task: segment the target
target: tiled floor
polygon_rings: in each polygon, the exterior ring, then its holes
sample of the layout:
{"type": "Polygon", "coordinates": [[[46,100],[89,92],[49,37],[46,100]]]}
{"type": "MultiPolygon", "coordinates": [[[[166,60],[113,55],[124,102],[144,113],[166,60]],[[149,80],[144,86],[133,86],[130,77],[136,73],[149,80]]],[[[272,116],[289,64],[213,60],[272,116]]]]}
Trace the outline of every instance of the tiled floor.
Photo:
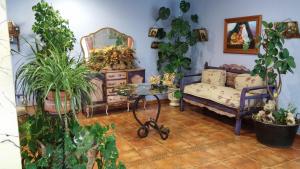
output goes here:
{"type": "MultiPolygon", "coordinates": [[[[221,122],[219,118],[213,118],[201,113],[209,114],[208,110],[200,110],[194,107],[188,107],[185,112],[181,112],[176,108],[170,107],[167,105],[163,105],[159,122],[171,130],[169,138],[164,142],[155,131],[151,131],[148,137],[142,139],[138,138],[136,131],[139,127],[131,112],[117,112],[107,116],[103,115],[99,115],[92,118],[79,117],[82,124],[90,124],[98,122],[104,124],[114,123],[116,126],[115,132],[117,139],[117,144],[120,154],[120,160],[124,162],[129,169],[196,169],[200,168],[215,169],[233,169],[237,168],[246,169],[266,168],[283,169],[300,169],[300,137],[297,138],[292,148],[288,149],[282,149],[270,148],[258,143],[252,130],[243,130],[241,136],[235,136],[233,132],[233,121],[225,118],[228,123],[221,122]]],[[[153,107],[149,106],[146,111],[140,110],[141,118],[145,118],[155,111],[153,107]]]]}

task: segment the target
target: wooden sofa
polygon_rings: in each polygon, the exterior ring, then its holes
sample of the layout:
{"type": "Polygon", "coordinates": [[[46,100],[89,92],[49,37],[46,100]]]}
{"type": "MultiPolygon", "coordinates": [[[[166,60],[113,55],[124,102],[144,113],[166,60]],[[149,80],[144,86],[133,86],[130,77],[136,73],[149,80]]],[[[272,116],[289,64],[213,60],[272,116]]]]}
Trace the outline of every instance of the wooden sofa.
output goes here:
{"type": "MultiPolygon", "coordinates": [[[[185,102],[194,105],[201,107],[204,107],[210,110],[219,114],[227,116],[236,119],[235,130],[235,134],[238,135],[240,134],[242,119],[244,116],[249,115],[254,112],[258,112],[262,107],[262,103],[270,98],[266,91],[267,87],[264,85],[257,86],[245,87],[241,89],[235,89],[235,78],[244,75],[248,75],[250,71],[246,67],[239,65],[233,64],[227,65],[223,65],[219,67],[215,67],[209,66],[205,63],[204,69],[222,70],[226,70],[226,81],[225,86],[216,86],[207,84],[200,81],[193,82],[191,83],[187,83],[187,79],[190,78],[201,77],[203,74],[186,75],[181,81],[180,86],[183,96],[180,101],[180,107],[181,111],[184,111],[184,106],[185,102]],[[235,93],[235,102],[228,100],[230,99],[224,99],[225,95],[223,90],[228,90],[235,93]],[[202,97],[201,92],[205,92],[207,97],[202,97]],[[198,88],[202,88],[202,90],[198,90],[198,88]],[[219,91],[219,95],[217,95],[217,91],[219,91]],[[195,90],[191,90],[192,87],[195,90]],[[228,102],[229,104],[225,104],[228,102]]],[[[229,98],[232,99],[232,97],[229,98]]]]}

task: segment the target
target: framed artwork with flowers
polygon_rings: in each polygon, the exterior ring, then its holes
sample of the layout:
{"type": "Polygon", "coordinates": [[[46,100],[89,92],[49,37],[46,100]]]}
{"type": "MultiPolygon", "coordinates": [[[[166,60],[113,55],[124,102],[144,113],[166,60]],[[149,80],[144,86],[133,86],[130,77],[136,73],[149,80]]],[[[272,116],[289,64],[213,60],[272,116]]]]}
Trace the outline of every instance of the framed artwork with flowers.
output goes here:
{"type": "Polygon", "coordinates": [[[233,18],[229,18],[224,20],[224,53],[250,54],[256,54],[260,51],[259,50],[256,45],[261,32],[262,19],[262,15],[255,15],[257,16],[252,16],[233,18]]]}

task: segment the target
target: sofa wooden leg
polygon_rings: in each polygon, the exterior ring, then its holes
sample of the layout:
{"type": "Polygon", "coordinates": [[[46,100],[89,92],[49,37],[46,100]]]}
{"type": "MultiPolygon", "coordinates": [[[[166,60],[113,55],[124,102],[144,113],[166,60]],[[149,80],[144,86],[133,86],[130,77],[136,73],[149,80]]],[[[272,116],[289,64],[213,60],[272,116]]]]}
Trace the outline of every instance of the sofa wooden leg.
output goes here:
{"type": "Polygon", "coordinates": [[[235,133],[236,135],[240,135],[241,126],[242,120],[241,118],[237,118],[236,120],[235,129],[235,133]]]}
{"type": "Polygon", "coordinates": [[[181,112],[184,111],[184,102],[182,97],[180,100],[180,110],[181,112]]]}

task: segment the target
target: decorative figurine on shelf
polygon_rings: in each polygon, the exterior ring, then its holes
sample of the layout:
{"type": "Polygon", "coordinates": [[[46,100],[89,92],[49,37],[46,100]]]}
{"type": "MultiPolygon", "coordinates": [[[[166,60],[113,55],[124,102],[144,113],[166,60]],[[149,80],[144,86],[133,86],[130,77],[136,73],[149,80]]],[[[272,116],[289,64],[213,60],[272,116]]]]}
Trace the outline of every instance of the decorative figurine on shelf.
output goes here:
{"type": "Polygon", "coordinates": [[[12,43],[16,43],[18,51],[19,53],[20,51],[20,44],[19,40],[20,30],[19,26],[15,25],[13,21],[8,21],[8,26],[10,41],[12,43]]]}

